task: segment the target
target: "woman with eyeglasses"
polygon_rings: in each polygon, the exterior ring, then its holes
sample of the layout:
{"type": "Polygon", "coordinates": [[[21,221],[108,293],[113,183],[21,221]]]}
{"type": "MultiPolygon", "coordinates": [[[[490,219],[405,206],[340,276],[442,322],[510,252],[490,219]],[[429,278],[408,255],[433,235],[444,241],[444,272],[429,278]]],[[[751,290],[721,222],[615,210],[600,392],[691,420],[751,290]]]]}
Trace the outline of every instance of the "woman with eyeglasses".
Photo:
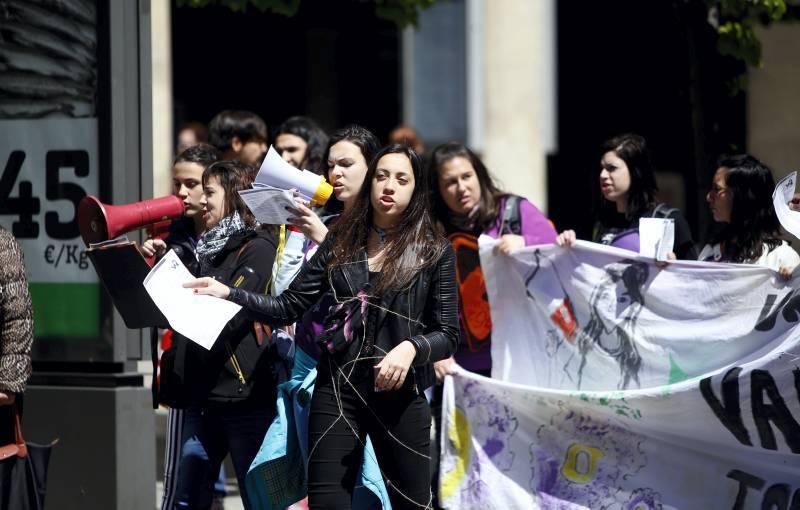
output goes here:
{"type": "Polygon", "coordinates": [[[800,262],[800,256],[784,241],[780,239],[780,224],[773,207],[772,195],[775,185],[770,169],[757,159],[749,155],[723,156],[719,161],[714,175],[711,189],[706,196],[714,220],[720,227],[700,253],[699,260],[708,261],[753,264],[771,268],[788,277],[800,262]]]}

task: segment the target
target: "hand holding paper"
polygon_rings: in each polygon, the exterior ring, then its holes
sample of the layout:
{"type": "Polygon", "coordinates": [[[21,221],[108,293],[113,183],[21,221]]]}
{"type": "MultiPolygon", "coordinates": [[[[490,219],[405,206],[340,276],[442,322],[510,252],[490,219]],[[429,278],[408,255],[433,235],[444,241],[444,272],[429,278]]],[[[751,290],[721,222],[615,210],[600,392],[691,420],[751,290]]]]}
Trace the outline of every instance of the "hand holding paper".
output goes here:
{"type": "Polygon", "coordinates": [[[288,217],[292,214],[286,209],[295,205],[293,192],[289,190],[281,190],[276,188],[264,186],[261,186],[250,189],[240,190],[239,193],[242,199],[260,224],[277,225],[285,224],[288,217]]]}
{"type": "Polygon", "coordinates": [[[640,249],[639,251],[642,256],[655,259],[661,262],[668,260],[668,255],[673,251],[675,232],[675,227],[674,220],[670,218],[640,218],[639,223],[640,249]]]}
{"type": "Polygon", "coordinates": [[[195,280],[172,249],[156,264],[144,280],[143,285],[153,301],[166,318],[170,325],[174,330],[207,349],[210,349],[227,323],[238,313],[241,307],[234,303],[213,297],[195,294],[192,289],[184,288],[183,284],[195,280]]]}

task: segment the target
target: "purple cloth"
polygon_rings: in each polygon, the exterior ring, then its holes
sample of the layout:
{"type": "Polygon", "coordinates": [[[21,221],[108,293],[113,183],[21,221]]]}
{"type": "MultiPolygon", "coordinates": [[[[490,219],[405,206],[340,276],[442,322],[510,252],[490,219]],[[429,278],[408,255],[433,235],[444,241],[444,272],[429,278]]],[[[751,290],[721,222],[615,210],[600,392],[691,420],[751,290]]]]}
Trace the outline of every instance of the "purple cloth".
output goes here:
{"type": "MultiPolygon", "coordinates": [[[[549,220],[530,202],[526,199],[522,198],[519,203],[520,213],[520,235],[524,238],[526,246],[553,243],[557,236],[557,232],[549,220]]],[[[469,334],[465,329],[467,322],[463,316],[464,307],[460,307],[461,341],[458,350],[455,355],[456,362],[464,368],[473,372],[485,372],[491,370],[491,340],[490,336],[477,347],[471,347],[466,340],[469,334]]],[[[502,197],[498,206],[498,218],[490,228],[478,233],[448,229],[454,248],[458,248],[452,234],[472,234],[477,238],[481,233],[496,239],[500,237],[502,226],[502,218],[505,207],[506,198],[502,197]]],[[[463,304],[465,300],[461,290],[465,287],[463,274],[459,283],[459,300],[463,304]]],[[[458,260],[460,249],[456,250],[457,264],[463,262],[458,260]]],[[[476,299],[476,296],[468,296],[467,301],[476,299]]],[[[486,299],[484,286],[481,298],[486,299]]]]}
{"type": "MultiPolygon", "coordinates": [[[[305,312],[300,320],[295,325],[295,345],[317,361],[321,358],[322,350],[317,341],[325,331],[325,322],[327,317],[338,305],[333,293],[329,291],[322,296],[310,309],[305,312]]],[[[318,245],[309,239],[304,247],[304,264],[311,258],[318,248],[318,245]]],[[[326,226],[331,227],[339,215],[334,215],[322,219],[326,226]]]]}
{"type": "Polygon", "coordinates": [[[331,309],[336,307],[337,304],[332,293],[328,292],[321,299],[307,311],[303,315],[300,321],[295,324],[295,339],[296,347],[301,349],[307,354],[318,361],[322,352],[317,340],[323,333],[325,329],[324,323],[331,309]]]}
{"type": "Polygon", "coordinates": [[[616,236],[610,244],[611,246],[628,250],[633,251],[638,253],[640,248],[640,238],[638,229],[633,229],[621,233],[616,236]]]}
{"type": "Polygon", "coordinates": [[[601,244],[636,252],[639,253],[640,243],[640,237],[638,228],[629,228],[625,229],[617,228],[608,228],[600,233],[595,240],[601,244]]]}

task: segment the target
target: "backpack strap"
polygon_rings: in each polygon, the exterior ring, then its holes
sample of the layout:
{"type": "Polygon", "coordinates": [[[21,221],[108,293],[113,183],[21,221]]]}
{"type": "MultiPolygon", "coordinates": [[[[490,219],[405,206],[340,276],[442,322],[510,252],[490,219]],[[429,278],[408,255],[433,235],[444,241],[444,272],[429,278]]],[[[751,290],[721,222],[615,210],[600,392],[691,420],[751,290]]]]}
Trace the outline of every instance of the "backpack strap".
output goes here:
{"type": "Polygon", "coordinates": [[[505,198],[505,204],[503,212],[500,233],[501,236],[505,234],[511,234],[520,235],[521,231],[521,222],[520,203],[522,199],[519,195],[508,194],[505,198]]]}
{"type": "Polygon", "coordinates": [[[650,217],[655,218],[668,218],[673,212],[677,211],[677,208],[673,208],[664,203],[657,204],[650,217]]]}

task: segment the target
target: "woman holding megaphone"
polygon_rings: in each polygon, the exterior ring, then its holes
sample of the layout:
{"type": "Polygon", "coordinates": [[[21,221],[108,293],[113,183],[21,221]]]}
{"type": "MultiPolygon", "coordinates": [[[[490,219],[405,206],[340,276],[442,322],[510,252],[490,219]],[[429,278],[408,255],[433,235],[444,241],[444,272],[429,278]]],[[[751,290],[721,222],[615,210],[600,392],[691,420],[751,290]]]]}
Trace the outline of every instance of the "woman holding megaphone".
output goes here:
{"type": "MultiPolygon", "coordinates": [[[[380,149],[380,143],[377,137],[367,129],[357,125],[350,125],[334,132],[330,138],[324,157],[327,167],[327,179],[334,188],[333,196],[326,205],[326,209],[350,211],[364,182],[369,162],[373,159],[380,149]]],[[[336,213],[320,217],[301,198],[295,198],[295,207],[288,212],[294,215],[287,219],[289,223],[298,227],[308,239],[305,248],[306,260],[310,258],[341,215],[336,213]]],[[[295,328],[295,344],[312,358],[318,358],[319,350],[316,344],[316,337],[322,332],[327,309],[336,305],[333,295],[329,293],[321,298],[319,305],[304,315],[295,328]]]]}
{"type": "Polygon", "coordinates": [[[323,333],[316,339],[323,354],[311,403],[308,472],[309,503],[312,508],[349,508],[363,453],[363,440],[368,433],[387,484],[393,508],[418,508],[430,505],[429,452],[430,409],[423,391],[434,382],[432,362],[451,356],[458,344],[458,311],[453,249],[437,230],[430,212],[428,179],[414,151],[404,146],[395,144],[381,150],[370,164],[361,190],[289,288],[277,298],[246,292],[210,278],[201,278],[187,284],[199,294],[212,295],[242,304],[256,320],[290,324],[315,303],[324,292],[332,291],[338,303],[328,314],[323,333]]]}
{"type": "MultiPolygon", "coordinates": [[[[333,198],[336,202],[327,208],[330,210],[341,210],[347,211],[352,207],[364,181],[368,165],[381,146],[376,136],[368,130],[358,125],[351,125],[336,131],[330,138],[324,159],[326,165],[328,182],[333,186],[333,198]]],[[[288,211],[291,215],[286,221],[298,228],[315,244],[320,244],[324,239],[328,231],[326,223],[311,209],[310,205],[298,197],[295,201],[296,206],[288,211]]]]}
{"type": "Polygon", "coordinates": [[[328,227],[336,218],[341,210],[350,206],[353,198],[362,185],[368,164],[380,148],[378,138],[368,130],[358,125],[350,125],[336,131],[329,140],[323,156],[324,165],[327,170],[328,183],[333,187],[333,195],[328,201],[324,209],[312,210],[310,203],[304,201],[296,191],[295,207],[287,209],[287,224],[301,233],[287,232],[286,247],[280,261],[281,268],[276,272],[275,281],[276,295],[289,285],[296,275],[309,250],[320,244],[328,232],[328,227]],[[296,240],[295,235],[300,237],[300,246],[295,245],[296,240]]]}

